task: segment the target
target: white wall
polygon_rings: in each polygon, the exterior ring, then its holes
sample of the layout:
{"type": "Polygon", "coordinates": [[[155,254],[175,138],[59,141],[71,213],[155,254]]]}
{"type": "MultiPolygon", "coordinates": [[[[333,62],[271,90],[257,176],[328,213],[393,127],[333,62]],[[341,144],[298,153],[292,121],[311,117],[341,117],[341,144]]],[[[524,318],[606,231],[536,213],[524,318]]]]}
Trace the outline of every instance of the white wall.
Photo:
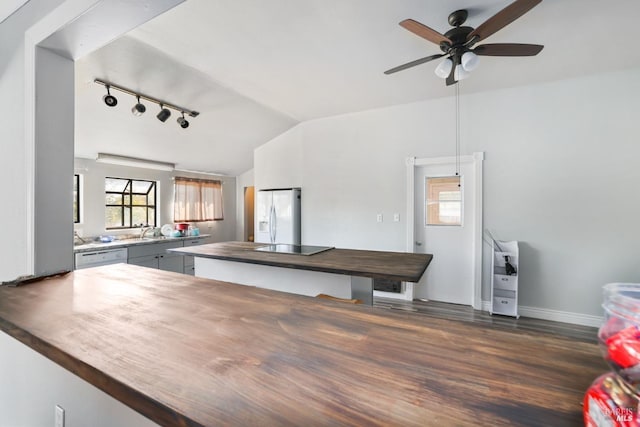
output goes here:
{"type": "Polygon", "coordinates": [[[104,178],[111,177],[141,179],[158,181],[158,201],[160,205],[158,212],[158,226],[168,223],[173,223],[173,176],[183,176],[218,180],[222,181],[224,220],[196,223],[202,234],[212,234],[210,241],[226,241],[235,239],[236,227],[236,178],[232,177],[207,175],[177,171],[172,172],[98,163],[93,160],[75,158],[75,172],[81,175],[81,224],[75,224],[75,228],[81,236],[97,236],[103,234],[117,235],[123,233],[132,233],[131,229],[121,232],[113,230],[105,231],[104,178]]]}
{"type": "MultiPolygon", "coordinates": [[[[640,199],[637,195],[640,171],[636,166],[640,153],[635,130],[639,105],[635,94],[640,93],[640,69],[466,96],[461,97],[461,147],[463,155],[483,150],[486,154],[484,180],[484,227],[492,230],[500,240],[521,240],[521,305],[591,315],[601,315],[601,285],[615,281],[640,282],[640,221],[640,199]]],[[[455,154],[454,98],[446,98],[305,122],[256,150],[254,158],[256,188],[301,186],[303,191],[302,218],[303,243],[387,250],[405,250],[406,156],[433,157],[455,154]],[[376,212],[389,218],[396,212],[401,213],[401,221],[376,223],[376,212]]],[[[488,299],[488,287],[484,282],[484,300],[488,299]]]]}
{"type": "Polygon", "coordinates": [[[25,236],[25,231],[32,218],[28,210],[28,199],[27,182],[32,178],[26,175],[25,129],[25,120],[25,76],[24,34],[27,29],[54,8],[60,4],[63,0],[31,0],[3,22],[0,26],[0,92],[4,101],[0,103],[0,116],[4,118],[0,127],[0,150],[4,161],[0,171],[0,193],[2,194],[3,206],[0,210],[0,222],[3,226],[3,241],[12,243],[3,245],[0,249],[0,281],[12,280],[21,275],[29,273],[32,268],[28,260],[33,242],[28,242],[25,236]]]}
{"type": "Polygon", "coordinates": [[[154,427],[158,425],[129,408],[90,384],[4,333],[0,332],[0,426],[45,427],[54,426],[54,409],[57,404],[65,410],[65,427],[154,427]]]}

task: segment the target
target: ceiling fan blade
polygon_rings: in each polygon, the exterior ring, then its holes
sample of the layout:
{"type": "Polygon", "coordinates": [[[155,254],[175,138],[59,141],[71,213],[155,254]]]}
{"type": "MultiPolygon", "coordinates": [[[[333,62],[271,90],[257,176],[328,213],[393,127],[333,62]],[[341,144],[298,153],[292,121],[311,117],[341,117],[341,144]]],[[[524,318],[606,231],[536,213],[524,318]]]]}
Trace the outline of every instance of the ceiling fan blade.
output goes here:
{"type": "Polygon", "coordinates": [[[526,13],[541,2],[543,0],[516,0],[479,26],[468,35],[467,40],[471,40],[475,38],[476,42],[483,40],[506,26],[526,13]]]}
{"type": "Polygon", "coordinates": [[[450,44],[452,44],[451,40],[447,37],[440,33],[412,19],[407,19],[400,22],[399,25],[411,32],[435,44],[439,45],[444,42],[450,44]]]}
{"type": "Polygon", "coordinates": [[[395,67],[384,72],[384,74],[390,74],[410,68],[430,61],[441,57],[445,55],[444,53],[442,54],[437,54],[418,59],[402,65],[395,67]]]}
{"type": "Polygon", "coordinates": [[[528,44],[506,43],[499,43],[497,44],[485,44],[476,47],[473,51],[476,55],[483,56],[535,56],[543,49],[544,45],[528,44]]]}

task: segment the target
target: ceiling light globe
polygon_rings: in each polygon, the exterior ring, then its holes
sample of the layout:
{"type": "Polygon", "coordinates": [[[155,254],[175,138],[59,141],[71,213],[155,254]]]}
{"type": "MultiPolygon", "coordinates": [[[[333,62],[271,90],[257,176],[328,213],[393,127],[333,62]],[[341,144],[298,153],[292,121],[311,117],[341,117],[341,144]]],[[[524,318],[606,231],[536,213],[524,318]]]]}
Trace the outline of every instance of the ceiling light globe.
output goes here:
{"type": "Polygon", "coordinates": [[[472,71],[477,68],[477,67],[479,63],[479,56],[474,53],[470,51],[468,51],[463,54],[461,58],[461,64],[465,71],[472,71]]]}
{"type": "Polygon", "coordinates": [[[467,78],[471,75],[471,73],[463,68],[464,67],[460,64],[456,66],[454,73],[454,80],[457,81],[463,80],[467,78]]]}
{"type": "Polygon", "coordinates": [[[449,58],[447,58],[441,62],[436,68],[434,72],[435,72],[436,76],[437,76],[444,79],[448,77],[450,73],[453,66],[453,61],[449,58]]]}

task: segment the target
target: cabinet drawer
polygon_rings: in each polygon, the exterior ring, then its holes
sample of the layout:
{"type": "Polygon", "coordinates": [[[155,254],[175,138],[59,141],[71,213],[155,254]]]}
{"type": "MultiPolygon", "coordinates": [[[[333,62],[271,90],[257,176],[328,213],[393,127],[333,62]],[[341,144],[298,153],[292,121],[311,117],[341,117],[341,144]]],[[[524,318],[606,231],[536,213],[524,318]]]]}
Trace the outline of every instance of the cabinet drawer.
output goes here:
{"type": "Polygon", "coordinates": [[[205,238],[193,238],[185,240],[184,241],[184,247],[194,246],[197,245],[201,245],[205,243],[205,238]]]}
{"type": "Polygon", "coordinates": [[[493,297],[496,298],[504,298],[515,299],[516,297],[516,291],[514,290],[508,290],[496,288],[494,288],[493,297]]]}
{"type": "Polygon", "coordinates": [[[517,290],[517,276],[510,276],[498,274],[494,274],[493,278],[494,282],[494,287],[498,289],[511,290],[517,290]]]}
{"type": "Polygon", "coordinates": [[[515,316],[517,311],[516,298],[493,297],[493,302],[492,309],[493,313],[511,315],[515,316]]]}
{"type": "Polygon", "coordinates": [[[129,247],[128,252],[129,258],[133,258],[138,257],[165,253],[167,249],[182,247],[183,245],[181,240],[177,241],[146,244],[140,245],[136,245],[129,247]]]}

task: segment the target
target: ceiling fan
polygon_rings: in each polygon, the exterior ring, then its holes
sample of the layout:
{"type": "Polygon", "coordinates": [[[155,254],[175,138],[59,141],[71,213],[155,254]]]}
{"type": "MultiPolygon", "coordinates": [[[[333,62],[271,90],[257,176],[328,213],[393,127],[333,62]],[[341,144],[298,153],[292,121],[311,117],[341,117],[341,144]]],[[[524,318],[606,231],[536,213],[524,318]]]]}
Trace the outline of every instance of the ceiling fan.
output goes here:
{"type": "Polygon", "coordinates": [[[516,0],[476,28],[462,26],[468,17],[468,10],[457,10],[449,15],[448,22],[453,28],[447,31],[444,35],[412,19],[406,19],[399,23],[402,27],[423,38],[438,45],[443,53],[432,55],[395,67],[384,72],[390,74],[403,70],[446,56],[448,57],[435,69],[436,75],[446,79],[447,86],[454,84],[463,79],[467,78],[472,70],[478,65],[478,56],[535,56],[543,49],[543,45],[529,44],[507,43],[485,44],[474,47],[479,42],[495,33],[520,17],[539,4],[543,0],[516,0]]]}

